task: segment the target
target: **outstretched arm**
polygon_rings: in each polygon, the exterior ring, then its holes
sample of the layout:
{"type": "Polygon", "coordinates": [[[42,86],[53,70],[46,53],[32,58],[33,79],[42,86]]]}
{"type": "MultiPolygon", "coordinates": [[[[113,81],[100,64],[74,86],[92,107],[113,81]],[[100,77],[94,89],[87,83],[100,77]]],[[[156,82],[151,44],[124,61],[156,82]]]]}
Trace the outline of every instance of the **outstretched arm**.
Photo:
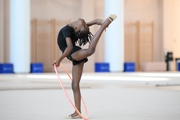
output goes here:
{"type": "Polygon", "coordinates": [[[89,26],[96,25],[101,25],[103,22],[103,20],[99,19],[95,19],[91,21],[86,23],[88,27],[89,26]]]}

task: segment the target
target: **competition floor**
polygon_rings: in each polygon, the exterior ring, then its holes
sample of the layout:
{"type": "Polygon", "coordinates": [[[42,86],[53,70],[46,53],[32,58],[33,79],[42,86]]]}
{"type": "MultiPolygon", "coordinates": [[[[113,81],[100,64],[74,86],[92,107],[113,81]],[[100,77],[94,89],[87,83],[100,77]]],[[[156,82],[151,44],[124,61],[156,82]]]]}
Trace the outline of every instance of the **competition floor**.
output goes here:
{"type": "MultiPolygon", "coordinates": [[[[81,85],[81,92],[87,106],[89,114],[89,120],[180,120],[180,73],[176,72],[177,73],[84,73],[82,78],[81,85]]],[[[64,120],[64,117],[73,112],[73,108],[66,97],[59,84],[59,82],[55,73],[44,73],[42,74],[0,74],[0,120],[64,120]]],[[[66,75],[60,72],[60,76],[69,95],[73,98],[71,89],[70,81],[66,75]]],[[[84,110],[82,105],[82,111],[84,115],[84,110]]]]}

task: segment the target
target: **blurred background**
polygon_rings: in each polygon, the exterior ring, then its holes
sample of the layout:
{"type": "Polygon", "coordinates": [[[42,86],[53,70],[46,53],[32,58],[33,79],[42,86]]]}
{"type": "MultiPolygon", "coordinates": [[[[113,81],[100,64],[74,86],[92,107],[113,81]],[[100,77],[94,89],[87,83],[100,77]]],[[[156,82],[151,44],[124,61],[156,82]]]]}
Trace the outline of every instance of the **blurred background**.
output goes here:
{"type": "MultiPolygon", "coordinates": [[[[89,113],[89,118],[93,120],[180,120],[180,96],[179,92],[180,88],[180,75],[178,71],[180,70],[180,0],[0,0],[0,120],[62,120],[74,110],[66,98],[58,82],[58,79],[52,66],[53,61],[57,59],[61,54],[57,44],[57,36],[60,29],[69,23],[80,18],[84,18],[87,22],[96,18],[106,19],[110,13],[117,14],[117,18],[106,30],[102,35],[98,43],[95,54],[89,57],[89,61],[85,64],[84,71],[81,82],[82,95],[85,99],[89,113]],[[38,73],[36,74],[28,74],[30,73],[38,73]]],[[[59,74],[71,98],[72,98],[71,82],[65,72],[64,73],[59,66],[59,74]]],[[[71,74],[72,63],[65,58],[62,63],[71,74]]],[[[89,29],[94,35],[100,26],[96,25],[89,29]]],[[[87,45],[82,48],[87,48],[87,45]]]]}
{"type": "MultiPolygon", "coordinates": [[[[180,58],[180,34],[178,34],[180,30],[180,0],[122,0],[123,7],[116,5],[116,9],[123,12],[122,16],[117,17],[123,19],[123,25],[115,27],[119,28],[123,28],[123,31],[118,31],[110,28],[106,31],[117,31],[120,35],[123,34],[123,39],[119,39],[122,41],[123,45],[118,45],[123,47],[121,64],[130,63],[134,63],[134,71],[172,71],[177,71],[176,59],[180,58]],[[167,58],[171,63],[170,68],[167,69],[167,58]],[[167,53],[173,55],[168,58],[167,53]],[[154,64],[155,68],[152,67],[154,64]]],[[[104,19],[109,16],[106,16],[107,6],[104,5],[111,0],[30,0],[29,5],[30,15],[29,19],[30,25],[30,43],[23,46],[29,46],[30,48],[29,61],[28,65],[31,63],[43,63],[43,72],[52,72],[53,70],[51,64],[61,53],[56,42],[58,33],[61,28],[65,25],[79,18],[83,18],[88,21],[98,18],[104,19]]],[[[0,0],[0,63],[13,63],[11,55],[12,54],[11,49],[10,31],[11,27],[10,25],[11,21],[11,9],[10,0],[0,0]]],[[[84,71],[89,72],[95,72],[95,63],[106,63],[105,56],[105,34],[102,35],[97,47],[95,54],[89,58],[89,62],[85,66],[84,71]]],[[[64,59],[62,63],[66,66],[69,71],[71,71],[71,62],[66,59],[64,59]]],[[[99,26],[93,26],[91,29],[92,33],[94,33],[98,30],[99,26]]],[[[21,3],[21,0],[16,0],[20,3],[21,3]]],[[[112,58],[116,60],[116,57],[112,58]]],[[[124,71],[123,69],[118,71],[124,71]]],[[[121,49],[117,49],[117,51],[121,49]]]]}

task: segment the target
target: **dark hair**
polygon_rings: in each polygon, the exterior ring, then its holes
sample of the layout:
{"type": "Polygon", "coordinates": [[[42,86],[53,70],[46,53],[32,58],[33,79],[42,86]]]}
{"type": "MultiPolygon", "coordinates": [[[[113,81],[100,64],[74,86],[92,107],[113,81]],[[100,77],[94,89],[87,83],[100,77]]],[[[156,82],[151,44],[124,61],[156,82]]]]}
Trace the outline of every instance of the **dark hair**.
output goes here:
{"type": "Polygon", "coordinates": [[[84,45],[83,46],[88,42],[90,42],[93,36],[93,34],[91,32],[85,33],[81,31],[76,31],[78,32],[75,32],[77,39],[78,37],[78,42],[80,46],[84,45]]]}

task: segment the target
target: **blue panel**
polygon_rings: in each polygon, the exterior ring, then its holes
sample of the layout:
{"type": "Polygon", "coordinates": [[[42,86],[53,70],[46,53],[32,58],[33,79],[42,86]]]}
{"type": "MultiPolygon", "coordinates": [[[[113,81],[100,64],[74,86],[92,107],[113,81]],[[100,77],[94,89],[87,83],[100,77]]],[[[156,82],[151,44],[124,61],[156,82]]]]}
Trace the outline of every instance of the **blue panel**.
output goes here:
{"type": "Polygon", "coordinates": [[[136,67],[135,69],[135,63],[133,62],[125,62],[124,65],[124,72],[135,72],[136,67]]]}
{"type": "Polygon", "coordinates": [[[31,63],[31,73],[43,73],[43,63],[31,63]]]}
{"type": "Polygon", "coordinates": [[[13,64],[9,63],[4,63],[0,64],[0,73],[13,73],[13,64]]]}
{"type": "Polygon", "coordinates": [[[95,63],[95,72],[109,72],[109,63],[95,63]]]}
{"type": "Polygon", "coordinates": [[[178,62],[177,65],[177,71],[180,71],[180,62],[178,62]]]}

